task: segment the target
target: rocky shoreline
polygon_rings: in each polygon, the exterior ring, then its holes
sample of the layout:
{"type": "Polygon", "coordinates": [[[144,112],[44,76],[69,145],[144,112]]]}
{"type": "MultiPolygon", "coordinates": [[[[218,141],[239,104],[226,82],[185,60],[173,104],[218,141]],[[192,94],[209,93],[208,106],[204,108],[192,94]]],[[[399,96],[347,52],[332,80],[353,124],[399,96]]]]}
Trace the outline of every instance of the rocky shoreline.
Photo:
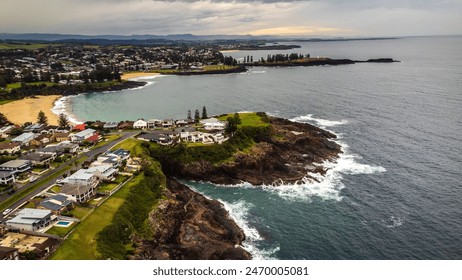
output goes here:
{"type": "Polygon", "coordinates": [[[138,259],[177,260],[221,260],[225,259],[242,260],[250,260],[252,255],[241,247],[245,234],[230,217],[220,202],[208,199],[200,194],[196,193],[186,186],[169,177],[167,181],[166,199],[162,201],[150,215],[149,222],[153,231],[150,239],[141,240],[133,258],[138,259]]]}
{"type": "Polygon", "coordinates": [[[174,164],[163,170],[167,175],[188,180],[207,181],[218,184],[236,184],[247,182],[253,185],[280,185],[284,183],[302,183],[303,179],[307,177],[315,180],[308,173],[318,173],[323,174],[327,171],[321,166],[324,161],[335,160],[341,152],[341,146],[331,140],[337,138],[334,134],[309,124],[299,123],[280,118],[270,118],[270,123],[272,127],[272,136],[257,143],[246,152],[236,153],[230,162],[216,165],[203,160],[193,162],[185,164],[179,163],[174,164]]]}

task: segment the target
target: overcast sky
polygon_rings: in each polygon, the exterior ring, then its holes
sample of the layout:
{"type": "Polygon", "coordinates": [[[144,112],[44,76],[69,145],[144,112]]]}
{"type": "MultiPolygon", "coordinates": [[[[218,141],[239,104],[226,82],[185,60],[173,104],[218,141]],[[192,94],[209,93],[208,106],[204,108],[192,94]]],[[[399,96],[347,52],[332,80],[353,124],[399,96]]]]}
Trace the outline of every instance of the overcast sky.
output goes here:
{"type": "Polygon", "coordinates": [[[95,35],[110,34],[130,35],[135,34],[177,34],[190,33],[200,35],[224,34],[281,35],[373,36],[440,35],[462,34],[462,0],[308,0],[148,0],[1,0],[0,9],[0,33],[50,33],[95,35]]]}

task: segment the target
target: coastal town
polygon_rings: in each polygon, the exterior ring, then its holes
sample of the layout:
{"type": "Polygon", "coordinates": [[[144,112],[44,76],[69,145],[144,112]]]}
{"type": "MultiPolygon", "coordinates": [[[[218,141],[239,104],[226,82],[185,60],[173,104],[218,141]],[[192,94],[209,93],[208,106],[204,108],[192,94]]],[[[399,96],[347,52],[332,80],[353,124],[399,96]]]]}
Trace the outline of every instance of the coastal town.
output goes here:
{"type": "Polygon", "coordinates": [[[209,118],[204,105],[201,117],[197,109],[193,120],[190,110],[187,118],[182,120],[164,119],[140,119],[132,121],[112,122],[97,121],[80,124],[69,124],[61,127],[44,123],[27,123],[21,126],[8,123],[0,128],[0,210],[2,211],[0,219],[0,259],[46,259],[72,231],[77,224],[96,208],[109,198],[141,171],[146,163],[143,159],[116,145],[130,139],[164,146],[183,145],[203,145],[220,144],[228,140],[228,124],[224,117],[216,118],[209,118]]]}

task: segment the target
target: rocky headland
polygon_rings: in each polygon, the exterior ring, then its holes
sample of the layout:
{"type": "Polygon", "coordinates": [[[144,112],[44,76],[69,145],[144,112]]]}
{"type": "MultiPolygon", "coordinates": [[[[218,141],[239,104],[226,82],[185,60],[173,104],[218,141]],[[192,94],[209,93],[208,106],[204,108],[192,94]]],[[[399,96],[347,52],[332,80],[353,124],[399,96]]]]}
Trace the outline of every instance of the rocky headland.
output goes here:
{"type": "Polygon", "coordinates": [[[271,129],[270,135],[258,140],[254,145],[245,151],[240,151],[236,153],[229,159],[222,163],[212,163],[206,160],[199,160],[187,163],[177,162],[163,162],[164,172],[169,176],[190,180],[209,181],[218,184],[236,184],[244,182],[248,182],[254,185],[279,185],[283,183],[301,183],[305,177],[310,177],[308,173],[317,173],[324,174],[326,170],[322,165],[323,161],[335,160],[341,152],[341,146],[331,140],[337,138],[334,134],[309,124],[299,123],[280,118],[269,117],[269,122],[271,129]]]}
{"type": "Polygon", "coordinates": [[[251,255],[240,246],[245,238],[245,234],[230,217],[220,202],[208,199],[202,195],[197,193],[170,177],[167,181],[167,188],[165,192],[166,199],[162,200],[154,211],[150,213],[149,222],[153,230],[152,237],[141,241],[134,258],[139,259],[182,260],[196,260],[203,259],[212,260],[225,259],[244,260],[251,259],[251,255]]]}

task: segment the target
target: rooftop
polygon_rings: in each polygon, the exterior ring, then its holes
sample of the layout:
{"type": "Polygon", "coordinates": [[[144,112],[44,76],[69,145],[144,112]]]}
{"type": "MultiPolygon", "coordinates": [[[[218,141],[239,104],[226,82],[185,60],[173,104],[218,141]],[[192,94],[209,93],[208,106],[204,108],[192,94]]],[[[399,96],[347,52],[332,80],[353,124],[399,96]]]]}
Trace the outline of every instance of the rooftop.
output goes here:
{"type": "Polygon", "coordinates": [[[0,165],[0,167],[11,168],[18,168],[23,166],[27,164],[30,164],[30,161],[28,160],[12,160],[10,161],[9,161],[0,165]]]}

